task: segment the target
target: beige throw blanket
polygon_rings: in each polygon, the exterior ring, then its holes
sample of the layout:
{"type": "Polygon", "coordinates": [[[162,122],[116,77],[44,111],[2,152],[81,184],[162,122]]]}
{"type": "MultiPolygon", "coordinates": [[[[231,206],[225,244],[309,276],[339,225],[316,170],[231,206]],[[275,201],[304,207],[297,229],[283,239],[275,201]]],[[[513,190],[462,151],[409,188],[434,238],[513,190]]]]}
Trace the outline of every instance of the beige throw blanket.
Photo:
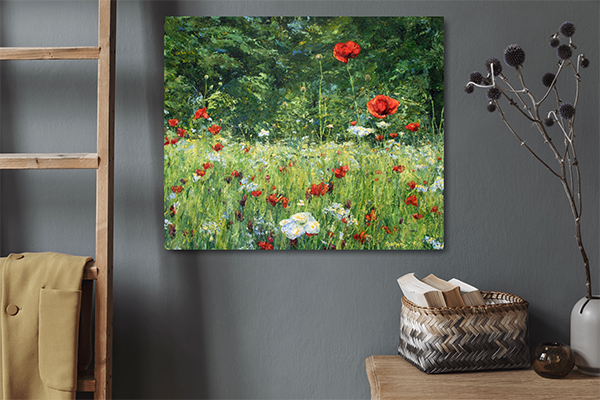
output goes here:
{"type": "Polygon", "coordinates": [[[0,359],[0,393],[2,399],[74,399],[77,386],[77,363],[82,279],[85,265],[92,258],[65,255],[56,253],[24,253],[12,254],[5,258],[0,258],[0,326],[1,336],[0,359]]]}

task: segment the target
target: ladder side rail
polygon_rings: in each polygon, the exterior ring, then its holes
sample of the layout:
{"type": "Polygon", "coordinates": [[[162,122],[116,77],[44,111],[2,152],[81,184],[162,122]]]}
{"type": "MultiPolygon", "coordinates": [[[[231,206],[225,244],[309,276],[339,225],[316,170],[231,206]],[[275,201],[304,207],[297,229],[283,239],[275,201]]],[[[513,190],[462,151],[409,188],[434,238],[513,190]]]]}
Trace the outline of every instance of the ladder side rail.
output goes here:
{"type": "Polygon", "coordinates": [[[98,269],[98,277],[96,281],[95,302],[95,377],[96,383],[94,399],[108,399],[112,397],[112,313],[113,277],[112,273],[113,263],[114,151],[115,58],[116,8],[116,0],[99,0],[99,32],[98,37],[100,52],[98,63],[98,102],[97,149],[99,160],[97,175],[96,236],[96,265],[98,269]]]}

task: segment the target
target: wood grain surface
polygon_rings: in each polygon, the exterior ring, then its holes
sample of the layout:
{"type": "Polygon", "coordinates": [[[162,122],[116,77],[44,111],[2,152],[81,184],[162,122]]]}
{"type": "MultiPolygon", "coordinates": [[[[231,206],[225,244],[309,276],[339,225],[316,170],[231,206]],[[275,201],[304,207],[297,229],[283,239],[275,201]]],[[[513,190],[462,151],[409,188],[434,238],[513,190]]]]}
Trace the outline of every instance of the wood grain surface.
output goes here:
{"type": "Polygon", "coordinates": [[[591,377],[573,370],[565,379],[547,379],[539,377],[532,369],[438,374],[425,374],[399,356],[370,356],[365,361],[367,374],[371,389],[372,400],[400,399],[439,400],[469,399],[486,400],[504,399],[509,400],[533,400],[537,399],[556,400],[600,399],[600,377],[591,377]]]}

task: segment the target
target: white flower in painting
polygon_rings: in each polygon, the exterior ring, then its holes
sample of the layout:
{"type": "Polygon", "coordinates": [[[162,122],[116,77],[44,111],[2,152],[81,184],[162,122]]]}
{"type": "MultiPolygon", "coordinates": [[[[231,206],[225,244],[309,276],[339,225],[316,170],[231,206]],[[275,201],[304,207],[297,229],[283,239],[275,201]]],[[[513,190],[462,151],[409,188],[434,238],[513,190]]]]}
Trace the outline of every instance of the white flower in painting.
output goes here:
{"type": "Polygon", "coordinates": [[[313,235],[318,234],[320,230],[320,226],[319,222],[313,219],[309,221],[305,224],[304,229],[307,234],[313,235]]]}
{"type": "Polygon", "coordinates": [[[373,132],[373,128],[367,128],[360,126],[352,126],[347,129],[347,131],[359,137],[363,137],[368,135],[373,132]]]}
{"type": "Polygon", "coordinates": [[[280,220],[281,231],[290,239],[296,239],[305,234],[310,236],[318,234],[320,230],[320,223],[309,213],[303,212],[292,215],[289,219],[280,220]]]}
{"type": "Polygon", "coordinates": [[[326,207],[322,210],[324,214],[329,214],[334,216],[338,220],[349,225],[358,224],[357,220],[350,212],[350,210],[346,209],[342,204],[338,203],[334,203],[330,206],[326,207]]]}
{"type": "Polygon", "coordinates": [[[383,128],[390,126],[390,124],[384,121],[381,121],[376,124],[378,127],[383,128]]]}
{"type": "Polygon", "coordinates": [[[433,248],[437,250],[443,250],[444,248],[444,242],[441,242],[434,239],[428,236],[425,236],[424,238],[424,242],[429,244],[432,245],[433,248]]]}
{"type": "Polygon", "coordinates": [[[304,212],[300,213],[298,213],[291,216],[290,219],[300,224],[304,224],[308,222],[310,220],[309,219],[313,218],[310,213],[304,212]]]}
{"type": "Polygon", "coordinates": [[[304,234],[305,232],[302,226],[290,220],[289,220],[284,220],[280,222],[282,232],[290,239],[296,239],[304,234]],[[285,221],[287,223],[283,224],[281,224],[285,221]]]}
{"type": "Polygon", "coordinates": [[[439,190],[444,191],[444,178],[440,177],[439,176],[431,186],[430,189],[435,192],[436,191],[439,189],[439,190]]]}
{"type": "Polygon", "coordinates": [[[258,135],[260,137],[262,137],[269,136],[270,132],[264,129],[261,129],[261,130],[258,135]]]}

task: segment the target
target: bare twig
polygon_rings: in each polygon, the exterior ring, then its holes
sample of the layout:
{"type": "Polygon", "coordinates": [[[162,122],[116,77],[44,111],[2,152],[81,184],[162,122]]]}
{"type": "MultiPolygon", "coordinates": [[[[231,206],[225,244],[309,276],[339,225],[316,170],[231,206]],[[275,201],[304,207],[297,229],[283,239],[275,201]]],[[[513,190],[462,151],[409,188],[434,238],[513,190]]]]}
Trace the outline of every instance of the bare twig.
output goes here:
{"type": "MultiPolygon", "coordinates": [[[[581,235],[581,217],[582,211],[581,178],[579,163],[575,146],[575,115],[570,115],[562,109],[563,104],[556,86],[557,80],[566,65],[570,65],[574,72],[576,88],[573,109],[577,107],[579,99],[581,78],[579,68],[586,56],[582,54],[577,57],[576,65],[569,59],[559,61],[557,72],[543,97],[538,102],[526,85],[521,69],[519,65],[514,66],[523,89],[515,89],[503,74],[498,75],[508,88],[502,88],[497,85],[494,73],[494,63],[489,64],[489,76],[483,79],[484,84],[468,83],[468,85],[485,89],[496,88],[507,99],[508,103],[519,111],[525,118],[534,123],[544,141],[549,147],[559,164],[560,172],[556,171],[545,162],[517,133],[508,121],[497,100],[490,101],[495,107],[488,108],[489,111],[498,110],[501,118],[510,131],[531,154],[556,177],[560,180],[570,205],[575,224],[576,240],[583,259],[586,277],[587,298],[592,299],[592,293],[589,260],[583,246],[581,235]],[[552,141],[540,116],[540,107],[553,90],[556,96],[557,108],[547,113],[547,117],[556,122],[563,134],[564,148],[562,155],[552,141]],[[516,94],[521,106],[509,96],[510,92],[516,94]],[[530,107],[521,95],[526,94],[532,103],[530,107]]],[[[573,50],[577,48],[569,36],[569,44],[573,50]]]]}
{"type": "Polygon", "coordinates": [[[561,180],[562,176],[557,173],[537,155],[515,131],[507,120],[502,110],[497,101],[494,101],[496,106],[502,119],[508,128],[513,134],[520,142],[522,146],[526,148],[537,160],[541,163],[554,175],[561,180]]]}

